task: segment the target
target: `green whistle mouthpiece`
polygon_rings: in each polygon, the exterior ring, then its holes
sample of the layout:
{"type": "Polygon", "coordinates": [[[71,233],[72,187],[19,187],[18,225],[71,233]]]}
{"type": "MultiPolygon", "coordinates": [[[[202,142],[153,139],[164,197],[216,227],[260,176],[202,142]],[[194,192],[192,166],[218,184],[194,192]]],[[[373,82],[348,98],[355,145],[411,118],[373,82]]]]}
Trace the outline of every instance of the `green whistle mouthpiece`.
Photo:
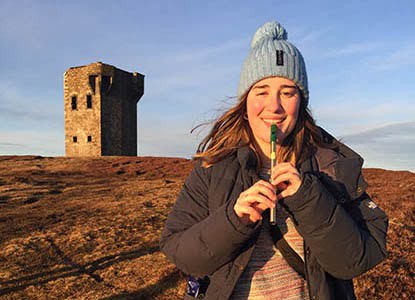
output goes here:
{"type": "Polygon", "coordinates": [[[271,127],[271,142],[276,142],[276,138],[277,126],[274,124],[272,124],[271,127]]]}

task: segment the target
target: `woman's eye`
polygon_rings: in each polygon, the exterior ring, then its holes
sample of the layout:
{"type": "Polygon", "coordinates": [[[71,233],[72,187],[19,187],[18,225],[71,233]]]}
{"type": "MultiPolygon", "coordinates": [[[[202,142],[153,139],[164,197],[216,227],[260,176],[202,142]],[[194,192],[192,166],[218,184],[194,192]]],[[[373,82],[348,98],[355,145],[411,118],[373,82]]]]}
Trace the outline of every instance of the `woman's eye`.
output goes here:
{"type": "Polygon", "coordinates": [[[268,94],[265,92],[260,92],[262,93],[258,93],[257,96],[263,96],[268,94]]]}
{"type": "Polygon", "coordinates": [[[282,92],[282,96],[287,97],[285,98],[290,98],[294,96],[295,96],[296,93],[294,92],[282,92]]]}

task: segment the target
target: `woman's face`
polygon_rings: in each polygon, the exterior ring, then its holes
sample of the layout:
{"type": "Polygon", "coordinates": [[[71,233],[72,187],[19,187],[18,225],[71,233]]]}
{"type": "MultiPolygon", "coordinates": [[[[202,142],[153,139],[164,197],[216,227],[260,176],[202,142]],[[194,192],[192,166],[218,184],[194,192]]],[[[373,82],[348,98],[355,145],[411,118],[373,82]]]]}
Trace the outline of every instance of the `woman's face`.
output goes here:
{"type": "Polygon", "coordinates": [[[290,134],[295,127],[297,121],[301,99],[299,90],[293,81],[280,77],[269,77],[258,82],[252,87],[247,96],[247,109],[248,121],[256,141],[264,153],[268,153],[270,145],[270,132],[271,124],[274,123],[277,125],[277,143],[281,144],[284,139],[290,134]]]}

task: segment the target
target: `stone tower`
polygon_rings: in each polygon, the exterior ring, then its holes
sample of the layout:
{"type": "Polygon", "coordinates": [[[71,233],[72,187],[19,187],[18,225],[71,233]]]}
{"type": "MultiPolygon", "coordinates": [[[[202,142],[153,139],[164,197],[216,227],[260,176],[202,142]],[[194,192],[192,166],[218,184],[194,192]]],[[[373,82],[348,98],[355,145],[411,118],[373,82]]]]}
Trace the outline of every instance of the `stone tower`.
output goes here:
{"type": "Polygon", "coordinates": [[[130,73],[100,62],[82,66],[69,68],[64,74],[64,104],[65,126],[65,148],[66,156],[102,156],[106,155],[127,156],[137,156],[137,103],[144,93],[144,75],[137,73],[130,73]]]}

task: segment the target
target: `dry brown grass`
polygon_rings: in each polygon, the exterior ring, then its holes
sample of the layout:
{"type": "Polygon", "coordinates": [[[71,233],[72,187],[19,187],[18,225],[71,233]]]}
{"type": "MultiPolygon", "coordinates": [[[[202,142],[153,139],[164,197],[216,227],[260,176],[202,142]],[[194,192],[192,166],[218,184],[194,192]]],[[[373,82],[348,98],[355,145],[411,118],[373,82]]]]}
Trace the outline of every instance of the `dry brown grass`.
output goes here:
{"type": "MultiPolygon", "coordinates": [[[[192,168],[191,162],[185,159],[141,157],[108,157],[92,159],[82,158],[48,158],[32,156],[0,156],[0,299],[180,299],[184,290],[184,276],[159,252],[158,242],[162,227],[186,176],[192,168]]],[[[376,202],[389,214],[391,221],[388,244],[390,255],[386,261],[371,271],[355,280],[357,293],[360,299],[409,299],[414,296],[414,258],[413,254],[415,173],[367,169],[364,173],[371,186],[369,190],[376,202]]]]}

